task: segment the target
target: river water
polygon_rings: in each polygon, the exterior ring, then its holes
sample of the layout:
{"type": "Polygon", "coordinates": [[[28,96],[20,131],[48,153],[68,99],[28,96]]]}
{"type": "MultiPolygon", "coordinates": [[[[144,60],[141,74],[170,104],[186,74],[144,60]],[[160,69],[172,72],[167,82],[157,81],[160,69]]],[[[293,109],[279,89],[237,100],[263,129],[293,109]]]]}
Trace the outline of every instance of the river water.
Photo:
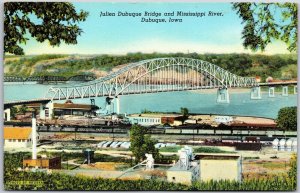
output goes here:
{"type": "MultiPolygon", "coordinates": [[[[262,92],[262,99],[258,100],[250,100],[250,89],[229,89],[230,99],[230,104],[220,104],[216,102],[217,95],[216,90],[184,91],[177,92],[155,93],[147,94],[125,95],[120,97],[120,113],[139,113],[145,109],[152,111],[167,112],[179,112],[181,107],[187,107],[191,113],[208,114],[234,115],[263,117],[272,118],[276,118],[280,108],[290,106],[297,106],[297,95],[282,96],[281,93],[276,93],[274,98],[269,98],[267,92],[262,92]]],[[[26,100],[33,99],[44,98],[47,91],[52,85],[31,84],[27,83],[26,84],[18,83],[4,83],[4,101],[26,100]]],[[[105,109],[105,98],[101,97],[97,97],[95,100],[96,104],[103,109],[105,109]]],[[[77,99],[72,102],[79,103],[90,103],[90,99],[77,99]]],[[[57,101],[62,103],[65,101],[57,101]]],[[[111,108],[117,108],[112,106],[111,106],[111,108]]]]}

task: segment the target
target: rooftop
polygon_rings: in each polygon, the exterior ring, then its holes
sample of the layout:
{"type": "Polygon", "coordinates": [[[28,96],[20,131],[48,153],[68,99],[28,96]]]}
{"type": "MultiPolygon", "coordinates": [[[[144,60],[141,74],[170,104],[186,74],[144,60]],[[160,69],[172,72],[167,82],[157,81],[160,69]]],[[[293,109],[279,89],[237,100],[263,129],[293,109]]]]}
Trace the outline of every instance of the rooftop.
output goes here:
{"type": "Polygon", "coordinates": [[[180,117],[183,115],[177,114],[172,114],[156,113],[150,113],[148,114],[132,114],[127,116],[130,117],[146,117],[155,118],[168,117],[172,117],[177,118],[175,117],[180,117]]]}
{"type": "Polygon", "coordinates": [[[53,103],[53,108],[60,109],[75,109],[86,110],[99,109],[99,107],[95,105],[85,104],[74,104],[71,100],[68,100],[64,103],[53,103]]]}
{"type": "Polygon", "coordinates": [[[80,104],[68,104],[54,103],[53,106],[56,109],[77,109],[86,110],[90,110],[92,109],[92,105],[80,104]]]}
{"type": "Polygon", "coordinates": [[[209,153],[198,153],[200,154],[196,154],[195,157],[196,160],[206,159],[207,160],[235,160],[240,158],[240,155],[232,154],[221,154],[217,153],[219,154],[209,153]]]}
{"type": "Polygon", "coordinates": [[[26,105],[28,108],[38,108],[43,104],[41,103],[30,103],[26,105]]]}
{"type": "Polygon", "coordinates": [[[4,139],[29,139],[31,136],[31,129],[32,131],[31,127],[4,127],[4,139]]]}

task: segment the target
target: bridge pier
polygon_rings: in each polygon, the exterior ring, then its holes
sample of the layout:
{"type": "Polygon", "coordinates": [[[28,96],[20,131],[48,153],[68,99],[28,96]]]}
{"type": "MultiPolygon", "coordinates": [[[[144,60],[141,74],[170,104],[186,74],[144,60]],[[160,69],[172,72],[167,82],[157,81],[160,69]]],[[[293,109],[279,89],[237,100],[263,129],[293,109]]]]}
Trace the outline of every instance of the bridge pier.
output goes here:
{"type": "Polygon", "coordinates": [[[275,97],[275,87],[269,87],[269,97],[275,97]]]}
{"type": "Polygon", "coordinates": [[[294,94],[297,94],[297,85],[295,85],[294,88],[294,94]]]}
{"type": "Polygon", "coordinates": [[[261,99],[261,90],[259,86],[255,86],[257,87],[252,87],[251,90],[250,98],[253,99],[261,99]]]}
{"type": "Polygon", "coordinates": [[[217,103],[230,103],[229,97],[229,93],[227,88],[219,88],[217,91],[217,103]]]}
{"type": "Polygon", "coordinates": [[[115,112],[114,111],[114,103],[115,105],[114,101],[113,103],[111,102],[115,99],[112,97],[106,97],[106,104],[105,109],[107,112],[106,111],[107,114],[115,112]]]}
{"type": "Polygon", "coordinates": [[[4,110],[4,120],[7,121],[11,121],[11,110],[12,109],[8,108],[4,110]]]}
{"type": "Polygon", "coordinates": [[[288,86],[282,86],[282,96],[288,96],[288,86]]]}
{"type": "Polygon", "coordinates": [[[53,102],[51,100],[50,102],[46,104],[44,109],[45,113],[45,117],[46,119],[46,115],[48,114],[48,118],[51,120],[53,116],[54,112],[53,102]],[[47,111],[47,113],[45,112],[47,111]]]}
{"type": "Polygon", "coordinates": [[[119,114],[120,114],[120,96],[116,96],[114,99],[115,104],[116,108],[116,113],[119,114]]]}
{"type": "Polygon", "coordinates": [[[39,117],[41,119],[45,119],[46,118],[45,113],[46,115],[45,111],[45,107],[42,103],[40,106],[39,117]]]}

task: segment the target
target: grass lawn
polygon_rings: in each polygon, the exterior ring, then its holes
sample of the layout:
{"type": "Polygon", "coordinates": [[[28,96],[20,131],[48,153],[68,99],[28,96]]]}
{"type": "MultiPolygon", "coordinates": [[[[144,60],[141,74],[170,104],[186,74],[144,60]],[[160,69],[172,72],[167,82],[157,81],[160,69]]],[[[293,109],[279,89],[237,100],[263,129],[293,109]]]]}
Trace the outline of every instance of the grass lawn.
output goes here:
{"type": "MultiPolygon", "coordinates": [[[[235,152],[222,150],[216,147],[194,147],[193,150],[194,153],[237,153],[235,152]]],[[[163,147],[158,150],[161,152],[177,152],[183,147],[181,146],[173,146],[171,147],[163,147]]]]}

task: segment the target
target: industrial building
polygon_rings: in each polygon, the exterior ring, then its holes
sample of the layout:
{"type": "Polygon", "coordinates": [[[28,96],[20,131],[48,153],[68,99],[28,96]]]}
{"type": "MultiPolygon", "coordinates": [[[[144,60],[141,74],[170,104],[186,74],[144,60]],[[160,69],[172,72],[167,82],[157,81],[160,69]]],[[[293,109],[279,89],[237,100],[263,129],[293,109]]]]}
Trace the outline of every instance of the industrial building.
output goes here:
{"type": "Polygon", "coordinates": [[[170,182],[186,184],[191,184],[195,181],[223,180],[228,180],[241,182],[242,178],[242,163],[241,156],[233,154],[201,154],[193,155],[191,147],[186,146],[179,151],[179,158],[178,162],[167,171],[167,180],[170,182]]]}
{"type": "MultiPolygon", "coordinates": [[[[54,103],[51,101],[47,101],[47,103],[37,102],[27,103],[26,106],[27,108],[34,109],[35,112],[38,112],[37,117],[41,119],[53,119],[54,117],[73,116],[83,116],[96,115],[96,111],[100,108],[99,107],[95,105],[95,101],[91,99],[91,104],[78,104],[74,103],[70,100],[66,100],[65,103],[54,103]]],[[[4,121],[11,121],[11,105],[10,107],[6,107],[4,110],[4,114],[3,115],[4,121]]],[[[30,118],[30,113],[28,112],[24,114],[19,118],[17,118],[17,117],[21,115],[16,115],[16,118],[18,119],[30,118]]]]}
{"type": "Polygon", "coordinates": [[[138,124],[144,126],[159,125],[163,124],[176,125],[181,125],[182,123],[181,121],[182,115],[172,114],[132,114],[132,115],[125,116],[131,124],[138,124]]]}
{"type": "Polygon", "coordinates": [[[189,185],[194,181],[196,181],[199,177],[199,166],[198,164],[192,165],[187,169],[183,169],[179,164],[176,164],[176,165],[170,168],[167,172],[167,180],[170,182],[187,184],[189,185]]]}
{"type": "Polygon", "coordinates": [[[239,181],[239,183],[242,179],[242,160],[240,155],[217,154],[200,154],[195,156],[195,160],[199,160],[200,169],[200,173],[199,178],[201,181],[218,180],[226,180],[239,181]]]}
{"type": "Polygon", "coordinates": [[[38,103],[28,104],[27,107],[32,108],[38,109],[39,113],[39,118],[42,119],[52,119],[52,117],[72,116],[81,116],[94,115],[95,111],[99,109],[99,107],[94,104],[78,104],[74,103],[70,100],[66,100],[65,103],[53,103],[51,102],[47,103],[44,107],[42,104],[38,103]]]}
{"type": "MultiPolygon", "coordinates": [[[[4,148],[26,148],[31,147],[32,143],[32,138],[31,134],[32,132],[32,128],[28,127],[4,127],[4,148]]],[[[37,136],[37,140],[39,137],[40,136],[37,136]]]]}
{"type": "Polygon", "coordinates": [[[185,147],[178,151],[179,155],[179,159],[177,163],[168,170],[167,171],[167,180],[170,182],[187,184],[189,185],[193,182],[198,180],[199,178],[199,162],[195,160],[194,159],[192,149],[191,147],[185,146],[185,147]]]}

